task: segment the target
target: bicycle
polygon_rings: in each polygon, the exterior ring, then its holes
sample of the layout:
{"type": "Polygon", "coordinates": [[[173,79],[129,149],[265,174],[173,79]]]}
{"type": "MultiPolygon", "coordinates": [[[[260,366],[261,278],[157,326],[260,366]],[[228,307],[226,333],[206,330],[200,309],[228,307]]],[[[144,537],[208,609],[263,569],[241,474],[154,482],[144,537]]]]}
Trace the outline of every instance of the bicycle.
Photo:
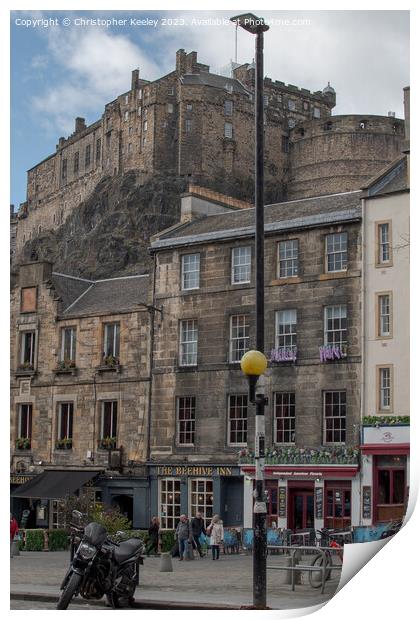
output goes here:
{"type": "Polygon", "coordinates": [[[333,534],[329,534],[326,530],[317,530],[317,535],[320,535],[316,542],[320,545],[323,538],[325,535],[329,540],[329,548],[334,549],[341,549],[336,553],[331,553],[328,549],[324,549],[323,553],[317,554],[311,564],[314,567],[319,567],[319,571],[314,570],[309,572],[309,582],[312,588],[317,588],[321,587],[323,581],[322,576],[322,571],[325,562],[325,581],[329,580],[332,572],[330,567],[334,565],[333,556],[337,554],[342,566],[343,560],[343,546],[338,543],[334,538],[333,534]]]}

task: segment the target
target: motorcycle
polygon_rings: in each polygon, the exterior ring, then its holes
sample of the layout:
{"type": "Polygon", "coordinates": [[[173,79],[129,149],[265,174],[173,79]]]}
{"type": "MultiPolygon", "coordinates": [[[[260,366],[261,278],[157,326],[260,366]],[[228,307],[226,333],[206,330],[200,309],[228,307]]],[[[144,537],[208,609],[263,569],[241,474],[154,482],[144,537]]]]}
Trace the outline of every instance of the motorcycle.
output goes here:
{"type": "Polygon", "coordinates": [[[72,544],[72,552],[71,563],[60,587],[62,591],[57,604],[57,609],[67,609],[72,598],[79,595],[86,600],[100,600],[105,594],[109,605],[115,609],[121,607],[123,600],[127,601],[129,606],[133,606],[135,589],[138,584],[139,570],[139,565],[143,563],[143,544],[140,540],[133,538],[120,542],[114,541],[109,538],[106,529],[100,524],[93,522],[83,527],[83,514],[78,511],[73,511],[71,528],[72,540],[76,541],[77,549],[72,544]]]}

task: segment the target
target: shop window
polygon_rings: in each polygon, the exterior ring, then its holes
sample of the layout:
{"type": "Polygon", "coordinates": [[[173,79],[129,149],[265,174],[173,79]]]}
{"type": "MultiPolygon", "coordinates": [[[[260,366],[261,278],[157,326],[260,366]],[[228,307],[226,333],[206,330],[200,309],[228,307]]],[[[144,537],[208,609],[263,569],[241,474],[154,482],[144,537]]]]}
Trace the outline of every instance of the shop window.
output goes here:
{"type": "Polygon", "coordinates": [[[76,356],[76,327],[66,327],[61,329],[60,361],[65,363],[70,362],[75,362],[76,356]]]}
{"type": "Polygon", "coordinates": [[[187,290],[198,289],[200,285],[199,278],[200,280],[200,254],[195,254],[183,255],[181,261],[181,270],[182,286],[182,290],[187,290]]]}
{"type": "Polygon", "coordinates": [[[202,513],[206,528],[210,524],[213,513],[213,481],[210,479],[190,479],[190,495],[189,514],[194,517],[198,511],[202,513]]]}
{"type": "Polygon", "coordinates": [[[328,306],[324,308],[324,346],[340,347],[340,349],[347,345],[347,305],[342,305],[328,306]]]}
{"type": "Polygon", "coordinates": [[[325,267],[327,272],[338,272],[347,270],[347,263],[348,255],[347,251],[348,241],[348,236],[346,232],[341,233],[337,233],[326,235],[325,241],[326,263],[325,267]]]}
{"type": "Polygon", "coordinates": [[[329,482],[327,480],[325,494],[326,499],[325,518],[325,527],[330,528],[344,528],[351,525],[351,483],[329,482]]]}
{"type": "Polygon", "coordinates": [[[195,437],[195,424],[196,400],[194,396],[190,396],[186,397],[179,397],[177,400],[177,439],[179,445],[194,445],[195,437]]]}
{"type": "Polygon", "coordinates": [[[198,324],[196,319],[188,319],[180,321],[180,343],[179,360],[180,366],[193,366],[197,365],[198,343],[198,324]]]}
{"type": "Polygon", "coordinates": [[[274,431],[275,443],[295,443],[295,393],[293,392],[274,393],[274,422],[275,426],[274,431]]]}
{"type": "Polygon", "coordinates": [[[251,246],[246,246],[244,247],[236,247],[232,249],[231,264],[232,264],[231,273],[231,284],[249,283],[251,276],[251,246]]]}
{"type": "Polygon", "coordinates": [[[278,247],[278,277],[281,278],[293,277],[298,275],[298,249],[299,245],[297,239],[292,239],[279,242],[278,247]]]}
{"type": "Polygon", "coordinates": [[[337,443],[345,443],[346,435],[346,391],[326,391],[324,394],[324,444],[337,443]]]}
{"type": "Polygon", "coordinates": [[[234,315],[230,317],[230,332],[229,361],[232,363],[240,362],[243,355],[249,348],[249,315],[245,314],[241,315],[234,315]]]}
{"type": "Polygon", "coordinates": [[[161,525],[161,529],[175,529],[178,523],[181,513],[181,483],[179,479],[164,478],[160,480],[159,505],[159,514],[161,525]]]}
{"type": "Polygon", "coordinates": [[[246,445],[247,441],[247,427],[248,399],[247,395],[230,395],[228,405],[228,445],[246,445]]]}
{"type": "Polygon", "coordinates": [[[26,287],[21,289],[21,310],[20,308],[21,313],[32,312],[36,312],[37,308],[37,287],[26,287]]]}
{"type": "Polygon", "coordinates": [[[386,456],[377,456],[375,461],[376,465],[376,518],[378,522],[402,518],[404,514],[406,497],[406,456],[386,456]]]}

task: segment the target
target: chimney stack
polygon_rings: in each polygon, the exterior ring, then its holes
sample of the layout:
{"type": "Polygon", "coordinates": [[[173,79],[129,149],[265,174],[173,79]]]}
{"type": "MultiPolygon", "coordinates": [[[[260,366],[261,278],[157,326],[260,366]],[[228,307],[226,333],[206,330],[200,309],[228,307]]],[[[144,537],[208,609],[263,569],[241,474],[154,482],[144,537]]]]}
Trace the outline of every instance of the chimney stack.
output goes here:
{"type": "Polygon", "coordinates": [[[133,91],[137,90],[138,86],[139,76],[139,69],[136,69],[132,71],[131,86],[131,90],[133,91]]]}
{"type": "Polygon", "coordinates": [[[80,117],[76,117],[75,122],[75,133],[77,133],[81,132],[86,129],[85,119],[80,117]]]}
{"type": "Polygon", "coordinates": [[[184,49],[179,49],[176,53],[176,70],[177,74],[185,74],[186,70],[186,53],[184,49]]]}

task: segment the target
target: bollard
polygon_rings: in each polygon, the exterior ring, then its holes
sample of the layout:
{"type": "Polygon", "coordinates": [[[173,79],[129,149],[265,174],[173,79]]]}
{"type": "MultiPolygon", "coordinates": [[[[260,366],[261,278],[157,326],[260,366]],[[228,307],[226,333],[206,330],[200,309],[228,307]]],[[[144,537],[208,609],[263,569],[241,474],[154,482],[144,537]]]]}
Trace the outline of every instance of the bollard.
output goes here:
{"type": "Polygon", "coordinates": [[[160,557],[160,566],[159,571],[162,572],[173,572],[172,562],[171,558],[170,553],[166,552],[168,553],[162,553],[160,557]]]}
{"type": "MultiPolygon", "coordinates": [[[[281,570],[280,572],[279,570],[278,581],[279,585],[291,585],[292,581],[292,571],[290,570],[281,570]]],[[[289,567],[293,566],[292,565],[292,557],[286,557],[281,562],[282,566],[289,567]]]]}
{"type": "Polygon", "coordinates": [[[19,546],[19,541],[15,540],[17,541],[13,541],[11,547],[11,557],[20,555],[19,546]]]}
{"type": "Polygon", "coordinates": [[[187,543],[186,541],[184,552],[184,560],[192,560],[194,559],[193,548],[192,543],[188,541],[187,543]]]}

